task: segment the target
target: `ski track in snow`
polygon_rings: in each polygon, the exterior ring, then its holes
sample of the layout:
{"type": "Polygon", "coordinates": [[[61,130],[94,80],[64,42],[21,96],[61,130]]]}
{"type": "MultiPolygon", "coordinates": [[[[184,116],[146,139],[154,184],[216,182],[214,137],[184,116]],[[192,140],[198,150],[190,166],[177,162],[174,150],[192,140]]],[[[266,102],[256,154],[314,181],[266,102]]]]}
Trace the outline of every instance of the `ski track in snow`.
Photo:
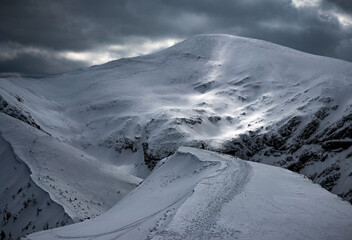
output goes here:
{"type": "MultiPolygon", "coordinates": [[[[183,226],[179,227],[178,222],[175,224],[171,223],[167,228],[159,233],[153,240],[172,239],[223,239],[235,237],[238,231],[231,229],[224,229],[216,223],[218,218],[219,218],[222,207],[243,190],[246,184],[250,180],[251,167],[249,164],[243,161],[233,161],[230,157],[216,155],[212,153],[207,153],[212,155],[214,161],[218,161],[226,166],[216,174],[205,179],[198,184],[195,189],[195,195],[202,196],[201,201],[195,202],[192,201],[192,197],[182,205],[180,210],[182,215],[183,226]],[[186,211],[183,211],[182,207],[186,207],[186,211]]],[[[178,218],[177,212],[174,218],[178,218]]]]}
{"type": "MultiPolygon", "coordinates": [[[[153,239],[157,240],[166,239],[211,239],[229,237],[233,237],[237,232],[232,230],[221,229],[221,232],[215,229],[220,227],[216,225],[216,219],[218,218],[223,205],[233,199],[233,197],[241,191],[249,180],[251,168],[249,164],[244,161],[234,161],[228,157],[206,152],[212,156],[212,161],[221,163],[222,167],[213,174],[191,187],[189,191],[178,199],[168,206],[148,216],[126,225],[115,230],[100,234],[81,236],[72,236],[56,235],[56,238],[63,239],[85,239],[89,240],[98,239],[102,237],[108,237],[106,239],[117,239],[140,225],[145,221],[150,219],[160,213],[165,211],[186,198],[192,198],[192,194],[202,195],[210,192],[211,194],[204,195],[203,201],[197,203],[197,207],[193,206],[194,202],[188,203],[187,199],[184,205],[193,209],[189,211],[185,218],[186,228],[181,230],[172,229],[172,226],[162,231],[153,239]],[[208,232],[203,230],[208,228],[208,232]]],[[[199,153],[196,155],[205,155],[199,153]]]]}
{"type": "Polygon", "coordinates": [[[252,162],[248,162],[212,152],[185,147],[181,147],[175,154],[166,159],[162,160],[150,176],[136,189],[129,194],[114,207],[95,219],[62,228],[39,232],[29,235],[26,239],[34,240],[59,239],[109,240],[116,239],[122,240],[141,239],[155,240],[206,239],[241,239],[246,240],[259,239],[263,240],[300,239],[320,239],[349,240],[352,233],[351,228],[352,211],[351,206],[325,190],[299,175],[283,169],[252,162]]]}
{"type": "Polygon", "coordinates": [[[117,239],[128,232],[136,228],[145,221],[150,219],[156,215],[166,210],[181,201],[188,196],[193,192],[193,188],[191,188],[186,194],[165,208],[162,209],[148,216],[133,222],[117,229],[112,231],[107,232],[100,234],[89,235],[83,236],[72,236],[56,235],[57,238],[62,239],[87,239],[91,240],[93,239],[97,239],[101,237],[111,235],[116,233],[120,233],[117,235],[115,235],[110,239],[117,239]],[[126,231],[122,233],[121,234],[122,231],[126,231]]]}

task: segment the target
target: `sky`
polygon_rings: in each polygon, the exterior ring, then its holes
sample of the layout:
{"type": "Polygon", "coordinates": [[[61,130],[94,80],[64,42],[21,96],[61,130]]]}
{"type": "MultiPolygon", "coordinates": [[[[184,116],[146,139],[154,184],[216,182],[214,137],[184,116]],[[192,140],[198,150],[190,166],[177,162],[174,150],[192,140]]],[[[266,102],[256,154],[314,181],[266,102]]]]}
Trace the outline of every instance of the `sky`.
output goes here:
{"type": "Polygon", "coordinates": [[[337,58],[352,62],[352,0],[346,0],[158,0],[60,0],[55,1],[43,0],[0,0],[0,77],[20,76],[25,77],[40,77],[49,74],[59,74],[125,57],[137,56],[161,50],[196,34],[209,33],[223,33],[265,40],[314,54],[337,58]]]}

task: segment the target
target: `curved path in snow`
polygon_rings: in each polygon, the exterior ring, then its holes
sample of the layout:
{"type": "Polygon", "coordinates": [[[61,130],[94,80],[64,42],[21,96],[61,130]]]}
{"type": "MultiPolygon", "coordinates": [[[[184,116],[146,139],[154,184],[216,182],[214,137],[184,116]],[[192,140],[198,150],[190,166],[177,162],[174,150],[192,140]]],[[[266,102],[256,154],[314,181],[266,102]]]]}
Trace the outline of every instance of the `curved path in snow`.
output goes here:
{"type": "Polygon", "coordinates": [[[111,209],[95,219],[57,229],[40,232],[29,235],[28,239],[105,239],[151,239],[155,240],[174,239],[271,239],[320,239],[349,240],[352,235],[352,209],[351,205],[323,189],[302,176],[284,169],[251,162],[247,162],[224,155],[197,149],[182,147],[173,155],[161,161],[151,175],[137,188],[131,192],[111,209]]]}
{"type": "Polygon", "coordinates": [[[212,239],[216,238],[223,239],[229,239],[237,235],[238,231],[233,229],[225,229],[220,225],[218,221],[221,217],[221,211],[224,205],[230,202],[238,194],[242,192],[250,178],[251,166],[247,162],[239,160],[235,161],[231,157],[206,151],[191,150],[187,148],[181,148],[181,151],[190,151],[200,159],[220,162],[222,166],[215,174],[205,178],[195,187],[193,195],[186,200],[184,204],[180,206],[170,225],[164,230],[157,234],[156,239],[212,239]]]}

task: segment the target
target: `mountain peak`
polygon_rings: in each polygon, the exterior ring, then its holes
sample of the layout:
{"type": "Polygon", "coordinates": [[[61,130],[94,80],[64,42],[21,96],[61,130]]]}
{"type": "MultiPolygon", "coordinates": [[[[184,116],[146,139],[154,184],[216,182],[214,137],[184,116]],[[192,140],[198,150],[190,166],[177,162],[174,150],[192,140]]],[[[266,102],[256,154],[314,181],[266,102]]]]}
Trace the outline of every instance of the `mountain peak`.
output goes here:
{"type": "MultiPolygon", "coordinates": [[[[352,87],[352,63],[304,53],[264,41],[226,35],[198,35],[155,54],[119,60],[78,72],[42,79],[1,79],[0,98],[0,116],[1,136],[8,144],[14,155],[30,168],[32,181],[62,207],[57,211],[65,211],[73,220],[93,218],[112,207],[147,177],[158,162],[172,155],[182,146],[206,149],[224,153],[252,161],[283,167],[305,175],[331,192],[339,195],[346,200],[352,201],[351,157],[352,87]]],[[[12,200],[11,195],[0,204],[3,210],[12,200]]],[[[9,188],[12,193],[18,192],[4,181],[3,189],[9,188]]],[[[0,169],[7,169],[8,165],[3,161],[0,169]]],[[[200,167],[192,171],[202,172],[205,168],[200,167]]],[[[174,174],[176,179],[182,172],[174,174]]]]}

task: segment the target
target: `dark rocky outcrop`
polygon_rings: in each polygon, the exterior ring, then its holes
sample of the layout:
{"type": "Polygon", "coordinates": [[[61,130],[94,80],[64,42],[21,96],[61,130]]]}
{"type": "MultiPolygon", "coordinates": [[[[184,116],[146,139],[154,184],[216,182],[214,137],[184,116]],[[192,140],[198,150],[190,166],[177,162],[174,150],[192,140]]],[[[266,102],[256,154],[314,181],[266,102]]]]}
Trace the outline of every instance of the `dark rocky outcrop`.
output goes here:
{"type": "MultiPolygon", "coordinates": [[[[352,203],[351,187],[343,192],[334,188],[340,183],[341,177],[347,174],[348,169],[341,168],[339,164],[344,164],[352,155],[352,153],[348,153],[352,144],[352,115],[350,110],[338,120],[332,123],[322,122],[333,111],[339,108],[335,106],[333,107],[323,107],[316,112],[311,116],[293,116],[285,122],[266,127],[266,131],[260,130],[241,135],[236,138],[226,142],[218,151],[238,157],[243,159],[277,165],[305,175],[328,190],[338,194],[344,199],[352,203]]],[[[347,179],[343,179],[341,183],[347,179]]]]}
{"type": "Polygon", "coordinates": [[[6,102],[0,94],[0,112],[2,112],[10,116],[26,123],[38,129],[41,129],[41,127],[36,123],[32,117],[29,112],[22,110],[15,106],[10,104],[7,101],[6,102]]]}

